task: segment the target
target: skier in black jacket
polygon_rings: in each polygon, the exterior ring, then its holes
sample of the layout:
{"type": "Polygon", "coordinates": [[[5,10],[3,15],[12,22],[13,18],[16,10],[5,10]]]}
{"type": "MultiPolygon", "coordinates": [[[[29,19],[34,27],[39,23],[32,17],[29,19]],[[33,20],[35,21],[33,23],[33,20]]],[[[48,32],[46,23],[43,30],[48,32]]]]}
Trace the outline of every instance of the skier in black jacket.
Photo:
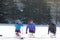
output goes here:
{"type": "Polygon", "coordinates": [[[56,26],[55,22],[51,22],[49,25],[48,31],[48,35],[50,33],[52,33],[54,37],[56,34],[56,26]]]}

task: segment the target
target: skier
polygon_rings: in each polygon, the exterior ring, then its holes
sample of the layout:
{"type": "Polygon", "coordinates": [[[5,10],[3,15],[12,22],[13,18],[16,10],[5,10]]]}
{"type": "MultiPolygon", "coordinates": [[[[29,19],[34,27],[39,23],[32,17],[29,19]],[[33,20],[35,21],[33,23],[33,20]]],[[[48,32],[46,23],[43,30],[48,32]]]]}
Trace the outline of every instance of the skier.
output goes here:
{"type": "Polygon", "coordinates": [[[15,30],[16,36],[17,38],[21,38],[21,28],[23,25],[21,21],[19,20],[17,20],[15,26],[15,30]]]}
{"type": "Polygon", "coordinates": [[[35,32],[35,24],[34,24],[32,19],[30,19],[28,25],[27,23],[26,32],[27,35],[27,31],[29,27],[29,34],[30,32],[29,37],[36,37],[34,36],[35,32]]]}
{"type": "Polygon", "coordinates": [[[54,21],[53,21],[49,24],[48,33],[49,35],[49,32],[51,37],[55,37],[56,33],[56,25],[54,21]]]}

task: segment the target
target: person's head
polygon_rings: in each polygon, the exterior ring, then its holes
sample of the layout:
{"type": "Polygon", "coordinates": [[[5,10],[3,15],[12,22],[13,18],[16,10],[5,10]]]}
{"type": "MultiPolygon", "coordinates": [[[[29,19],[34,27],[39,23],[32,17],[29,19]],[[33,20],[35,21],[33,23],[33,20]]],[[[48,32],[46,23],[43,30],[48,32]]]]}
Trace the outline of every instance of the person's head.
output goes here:
{"type": "Polygon", "coordinates": [[[17,20],[16,23],[20,24],[23,23],[19,20],[17,20]]]}
{"type": "Polygon", "coordinates": [[[16,22],[19,24],[21,24],[21,22],[16,22]]]}
{"type": "Polygon", "coordinates": [[[55,19],[51,19],[51,23],[56,24],[56,23],[55,19]]]}
{"type": "Polygon", "coordinates": [[[33,23],[33,20],[31,19],[28,21],[31,23],[33,23]]]}

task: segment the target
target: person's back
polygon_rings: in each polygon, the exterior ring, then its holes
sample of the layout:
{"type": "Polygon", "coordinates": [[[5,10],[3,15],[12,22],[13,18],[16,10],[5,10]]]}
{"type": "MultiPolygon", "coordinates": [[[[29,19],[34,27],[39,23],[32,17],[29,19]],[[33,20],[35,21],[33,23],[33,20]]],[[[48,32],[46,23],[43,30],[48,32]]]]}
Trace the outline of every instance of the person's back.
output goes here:
{"type": "Polygon", "coordinates": [[[20,30],[21,28],[22,25],[23,27],[23,24],[17,24],[19,23],[15,24],[16,30],[20,30]]]}
{"type": "Polygon", "coordinates": [[[34,23],[30,24],[32,23],[28,23],[27,28],[28,26],[29,30],[35,30],[35,24],[34,23]]]}
{"type": "Polygon", "coordinates": [[[29,29],[30,37],[33,36],[34,38],[34,34],[32,33],[35,33],[35,23],[34,25],[33,20],[32,21],[31,19],[27,25],[26,30],[26,34],[28,29],[29,29]]]}
{"type": "Polygon", "coordinates": [[[20,38],[21,36],[21,27],[24,25],[20,22],[22,21],[17,21],[15,25],[15,28],[16,36],[20,38]]]}
{"type": "Polygon", "coordinates": [[[52,23],[49,25],[49,31],[54,32],[52,31],[56,31],[56,25],[52,23]]]}
{"type": "Polygon", "coordinates": [[[48,35],[49,33],[51,37],[55,37],[56,33],[56,23],[55,25],[52,21],[49,25],[48,31],[48,35]]]}

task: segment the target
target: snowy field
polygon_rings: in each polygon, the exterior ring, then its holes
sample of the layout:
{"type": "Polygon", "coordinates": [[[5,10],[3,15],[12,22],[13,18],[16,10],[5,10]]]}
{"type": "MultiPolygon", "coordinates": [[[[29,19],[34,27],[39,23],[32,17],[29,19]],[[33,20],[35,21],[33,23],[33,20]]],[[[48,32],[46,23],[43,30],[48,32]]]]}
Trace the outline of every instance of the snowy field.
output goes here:
{"type": "MultiPolygon", "coordinates": [[[[35,38],[29,38],[28,36],[29,32],[28,34],[24,33],[26,32],[26,25],[25,25],[21,28],[22,34],[21,32],[23,38],[24,36],[24,39],[23,40],[60,40],[60,27],[58,25],[57,27],[56,38],[51,38],[48,34],[48,25],[36,25],[36,29],[35,38]]],[[[0,35],[3,35],[1,36],[3,37],[0,36],[0,40],[20,40],[22,39],[19,39],[15,38],[15,26],[11,24],[6,25],[8,24],[0,24],[0,35]]]]}

